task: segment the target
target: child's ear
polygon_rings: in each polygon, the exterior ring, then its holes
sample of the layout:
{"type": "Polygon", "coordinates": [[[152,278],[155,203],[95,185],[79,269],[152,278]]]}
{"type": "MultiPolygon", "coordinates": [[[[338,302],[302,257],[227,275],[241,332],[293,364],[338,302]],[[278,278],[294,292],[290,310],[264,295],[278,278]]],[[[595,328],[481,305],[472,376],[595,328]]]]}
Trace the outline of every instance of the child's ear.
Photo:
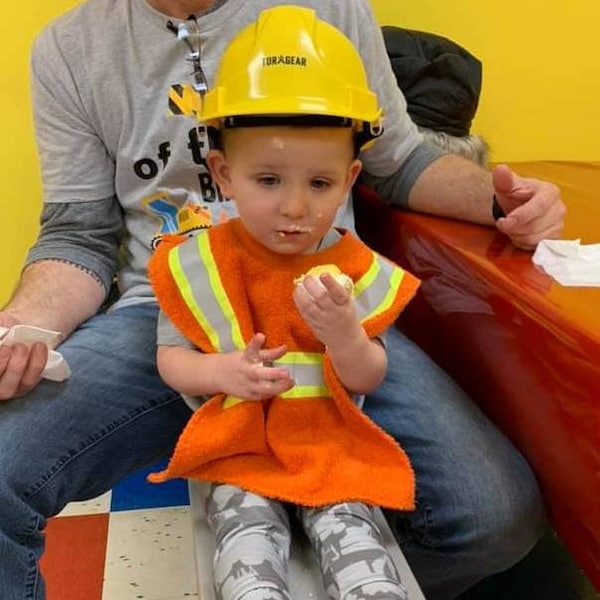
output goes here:
{"type": "Polygon", "coordinates": [[[213,179],[219,187],[223,195],[228,198],[232,198],[232,188],[229,165],[224,154],[221,150],[210,150],[206,157],[206,161],[213,179]]]}
{"type": "Polygon", "coordinates": [[[356,181],[362,169],[362,162],[358,159],[354,159],[349,166],[347,171],[346,190],[349,191],[352,187],[356,181]]]}

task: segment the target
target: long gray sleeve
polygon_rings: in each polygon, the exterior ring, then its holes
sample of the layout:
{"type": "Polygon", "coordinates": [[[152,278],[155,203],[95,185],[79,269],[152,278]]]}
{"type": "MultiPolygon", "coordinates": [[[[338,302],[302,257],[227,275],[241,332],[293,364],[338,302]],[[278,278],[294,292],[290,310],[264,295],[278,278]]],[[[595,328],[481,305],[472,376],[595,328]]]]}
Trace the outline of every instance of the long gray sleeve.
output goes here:
{"type": "Polygon", "coordinates": [[[43,260],[59,260],[71,263],[94,275],[108,291],[117,268],[118,254],[123,228],[123,220],[120,207],[114,197],[102,200],[82,202],[54,203],[45,204],[42,211],[40,232],[37,240],[30,250],[26,259],[26,265],[43,260]]]}

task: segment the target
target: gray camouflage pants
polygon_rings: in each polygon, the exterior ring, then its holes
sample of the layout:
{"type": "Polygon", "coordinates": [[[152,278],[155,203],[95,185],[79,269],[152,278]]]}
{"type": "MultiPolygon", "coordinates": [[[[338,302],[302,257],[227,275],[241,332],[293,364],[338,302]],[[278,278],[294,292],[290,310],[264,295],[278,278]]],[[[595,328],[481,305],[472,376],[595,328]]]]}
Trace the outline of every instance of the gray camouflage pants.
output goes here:
{"type": "MultiPolygon", "coordinates": [[[[286,580],[291,534],[289,516],[283,504],[228,485],[212,485],[207,501],[207,517],[216,539],[216,549],[214,563],[214,582],[218,600],[291,600],[286,580]]],[[[299,508],[299,516],[303,527],[319,560],[326,592],[331,600],[407,600],[407,595],[392,560],[381,541],[379,532],[368,506],[360,503],[343,503],[316,508],[299,508]]]]}

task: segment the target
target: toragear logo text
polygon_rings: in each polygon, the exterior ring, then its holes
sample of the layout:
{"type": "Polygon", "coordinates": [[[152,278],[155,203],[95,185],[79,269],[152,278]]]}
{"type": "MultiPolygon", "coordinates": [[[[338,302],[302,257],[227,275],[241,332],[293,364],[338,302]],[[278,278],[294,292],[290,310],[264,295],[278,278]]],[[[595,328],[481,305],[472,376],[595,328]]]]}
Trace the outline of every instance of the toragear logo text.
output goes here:
{"type": "Polygon", "coordinates": [[[262,65],[263,67],[279,65],[292,65],[306,67],[307,63],[306,57],[295,55],[277,55],[275,56],[267,56],[262,59],[262,65]]]}

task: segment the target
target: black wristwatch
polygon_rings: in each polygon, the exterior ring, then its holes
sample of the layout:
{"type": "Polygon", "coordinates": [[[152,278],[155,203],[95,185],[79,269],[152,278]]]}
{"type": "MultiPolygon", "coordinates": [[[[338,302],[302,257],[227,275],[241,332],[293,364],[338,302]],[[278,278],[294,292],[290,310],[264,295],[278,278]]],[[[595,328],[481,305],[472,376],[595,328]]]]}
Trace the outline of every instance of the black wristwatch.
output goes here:
{"type": "Polygon", "coordinates": [[[496,221],[501,218],[506,217],[506,215],[504,211],[498,202],[496,195],[494,193],[493,197],[492,210],[492,214],[495,221],[496,221]]]}

